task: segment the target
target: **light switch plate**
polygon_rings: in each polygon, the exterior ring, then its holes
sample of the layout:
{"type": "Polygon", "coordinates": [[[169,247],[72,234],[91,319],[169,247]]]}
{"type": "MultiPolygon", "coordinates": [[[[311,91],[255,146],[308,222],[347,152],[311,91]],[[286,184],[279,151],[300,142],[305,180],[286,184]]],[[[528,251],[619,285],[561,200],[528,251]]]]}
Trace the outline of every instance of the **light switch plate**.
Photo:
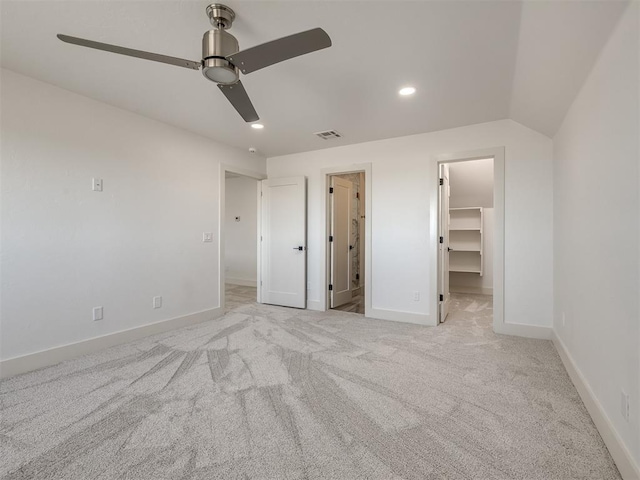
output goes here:
{"type": "Polygon", "coordinates": [[[92,190],[95,191],[101,192],[103,189],[103,183],[102,179],[98,178],[93,178],[92,181],[92,190]]]}
{"type": "Polygon", "coordinates": [[[624,419],[628,422],[629,420],[629,412],[630,408],[629,401],[629,394],[627,394],[623,389],[621,392],[621,413],[624,419]]]}
{"type": "Polygon", "coordinates": [[[98,321],[103,319],[103,306],[93,307],[93,319],[94,321],[98,321]]]}
{"type": "Polygon", "coordinates": [[[160,296],[157,296],[153,297],[153,308],[156,309],[157,309],[162,307],[162,297],[160,296]]]}

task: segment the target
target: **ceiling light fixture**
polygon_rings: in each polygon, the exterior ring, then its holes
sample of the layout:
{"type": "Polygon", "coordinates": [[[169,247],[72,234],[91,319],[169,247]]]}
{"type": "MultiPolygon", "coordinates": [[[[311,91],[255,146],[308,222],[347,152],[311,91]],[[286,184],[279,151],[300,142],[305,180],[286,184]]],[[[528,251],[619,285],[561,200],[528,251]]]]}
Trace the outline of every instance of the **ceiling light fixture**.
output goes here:
{"type": "Polygon", "coordinates": [[[265,125],[257,123],[253,123],[252,125],[251,123],[251,127],[255,129],[263,129],[265,125]]]}
{"type": "Polygon", "coordinates": [[[414,94],[416,90],[414,87],[405,87],[399,90],[399,94],[403,96],[406,96],[414,94]]]}

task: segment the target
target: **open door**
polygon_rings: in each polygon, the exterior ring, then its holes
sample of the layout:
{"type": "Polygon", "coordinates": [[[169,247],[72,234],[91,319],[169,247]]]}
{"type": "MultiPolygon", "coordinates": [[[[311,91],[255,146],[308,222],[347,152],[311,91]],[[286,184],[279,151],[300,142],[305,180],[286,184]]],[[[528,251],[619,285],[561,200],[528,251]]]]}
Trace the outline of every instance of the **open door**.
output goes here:
{"type": "Polygon", "coordinates": [[[260,285],[262,303],[306,309],[306,177],[293,177],[262,180],[261,272],[260,285]]]}
{"type": "Polygon", "coordinates": [[[439,323],[444,322],[449,312],[450,300],[449,273],[449,217],[449,199],[450,195],[449,176],[449,166],[446,164],[440,164],[439,169],[440,180],[439,193],[439,220],[438,224],[439,238],[439,277],[438,281],[439,287],[439,304],[439,323]]]}
{"type": "Polygon", "coordinates": [[[331,227],[330,240],[331,272],[330,289],[331,309],[352,301],[352,285],[351,274],[352,266],[351,252],[354,247],[350,244],[352,236],[352,208],[353,182],[337,177],[331,177],[330,191],[331,201],[331,227]]]}

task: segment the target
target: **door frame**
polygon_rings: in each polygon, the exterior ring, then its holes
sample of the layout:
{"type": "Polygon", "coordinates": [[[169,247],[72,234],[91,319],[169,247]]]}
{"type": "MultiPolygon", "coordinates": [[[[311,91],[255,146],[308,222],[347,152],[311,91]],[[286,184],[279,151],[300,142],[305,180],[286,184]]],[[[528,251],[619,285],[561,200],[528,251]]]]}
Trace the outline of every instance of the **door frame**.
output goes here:
{"type": "Polygon", "coordinates": [[[321,214],[325,218],[321,218],[325,226],[324,231],[324,239],[322,243],[325,247],[325,267],[321,274],[321,282],[320,289],[324,288],[324,293],[321,297],[321,311],[327,311],[330,307],[330,294],[328,289],[331,265],[329,236],[331,229],[331,218],[329,213],[331,209],[329,191],[331,175],[364,172],[365,176],[365,280],[365,318],[370,316],[372,301],[371,295],[372,289],[372,270],[371,266],[372,252],[372,214],[372,164],[368,163],[322,168],[321,173],[323,179],[320,183],[322,187],[321,195],[323,208],[321,214]]]}
{"type": "Polygon", "coordinates": [[[218,238],[218,263],[219,269],[218,282],[219,308],[224,311],[225,305],[225,284],[226,278],[225,245],[225,225],[226,217],[225,213],[226,209],[226,174],[227,172],[255,179],[257,192],[257,236],[256,240],[257,256],[257,300],[260,304],[260,289],[261,257],[261,251],[259,238],[261,229],[261,186],[260,181],[266,179],[267,174],[221,163],[219,170],[219,185],[218,238]]]}
{"type": "Polygon", "coordinates": [[[493,158],[493,172],[494,214],[495,218],[494,231],[493,282],[493,329],[497,332],[503,332],[505,323],[504,312],[504,238],[505,232],[504,223],[505,201],[505,148],[499,147],[435,155],[430,166],[431,173],[430,204],[430,238],[432,246],[430,257],[431,262],[430,283],[430,298],[433,299],[435,308],[431,309],[430,315],[434,318],[438,319],[439,306],[438,277],[442,268],[438,248],[438,222],[440,214],[440,208],[438,195],[439,181],[439,166],[443,163],[455,163],[489,158],[493,158]]]}

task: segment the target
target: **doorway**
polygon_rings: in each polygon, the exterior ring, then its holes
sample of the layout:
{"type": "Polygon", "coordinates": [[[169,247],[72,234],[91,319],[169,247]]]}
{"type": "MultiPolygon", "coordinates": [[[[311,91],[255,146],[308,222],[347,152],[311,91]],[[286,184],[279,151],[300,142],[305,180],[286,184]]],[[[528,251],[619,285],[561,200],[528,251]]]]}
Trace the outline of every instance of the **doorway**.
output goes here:
{"type": "Polygon", "coordinates": [[[432,213],[434,219],[432,223],[435,243],[433,277],[436,287],[433,291],[437,307],[434,313],[436,323],[492,327],[496,331],[503,331],[504,320],[504,148],[495,148],[455,155],[444,155],[437,157],[434,162],[437,188],[432,191],[434,201],[432,213]]]}
{"type": "Polygon", "coordinates": [[[440,203],[440,243],[441,283],[444,298],[441,304],[439,321],[443,322],[449,319],[453,321],[471,320],[476,324],[484,324],[488,326],[492,323],[494,210],[493,205],[493,158],[482,159],[440,164],[440,174],[441,182],[439,195],[440,203]]]}
{"type": "Polygon", "coordinates": [[[230,172],[225,172],[225,231],[226,237],[224,253],[225,283],[225,311],[229,311],[242,305],[256,302],[257,296],[257,281],[258,211],[257,179],[230,172]]]}
{"type": "Polygon", "coordinates": [[[255,303],[258,297],[257,288],[258,284],[259,260],[258,256],[260,213],[259,182],[265,175],[221,164],[220,175],[219,255],[220,275],[219,294],[221,310],[225,313],[242,306],[255,303]]]}
{"type": "Polygon", "coordinates": [[[366,175],[364,171],[332,174],[328,176],[329,188],[328,222],[329,230],[328,263],[329,295],[328,302],[331,309],[361,314],[365,314],[365,233],[366,229],[365,200],[366,175]]]}

